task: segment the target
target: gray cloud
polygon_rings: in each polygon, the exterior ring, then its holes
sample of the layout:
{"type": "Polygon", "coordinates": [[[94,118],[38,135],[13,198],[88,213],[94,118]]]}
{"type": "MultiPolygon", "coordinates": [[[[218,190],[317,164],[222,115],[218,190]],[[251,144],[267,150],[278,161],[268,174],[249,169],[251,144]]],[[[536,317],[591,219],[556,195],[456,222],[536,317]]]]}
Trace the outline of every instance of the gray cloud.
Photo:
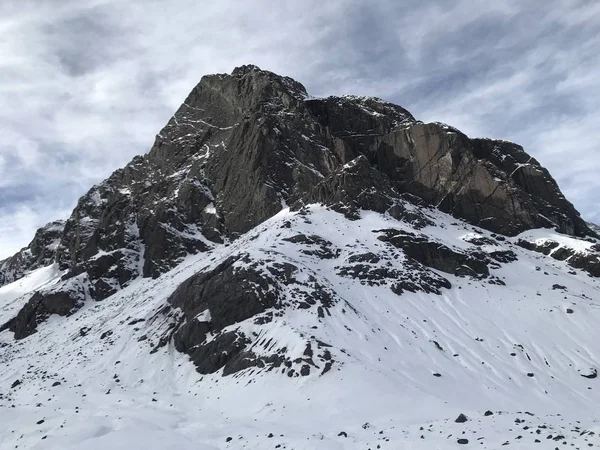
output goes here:
{"type": "Polygon", "coordinates": [[[472,136],[486,136],[516,141],[551,170],[565,193],[588,219],[600,221],[595,195],[600,187],[599,119],[600,74],[600,4],[593,1],[555,0],[551,1],[415,0],[351,0],[270,2],[263,0],[253,2],[178,0],[163,2],[155,0],[66,0],[51,2],[5,0],[0,3],[0,105],[0,258],[27,244],[37,227],[48,221],[67,216],[80,195],[136,155],[149,149],[155,135],[203,74],[230,71],[237,65],[251,63],[298,79],[315,95],[352,93],[378,96],[399,103],[423,121],[446,121],[472,136]]]}

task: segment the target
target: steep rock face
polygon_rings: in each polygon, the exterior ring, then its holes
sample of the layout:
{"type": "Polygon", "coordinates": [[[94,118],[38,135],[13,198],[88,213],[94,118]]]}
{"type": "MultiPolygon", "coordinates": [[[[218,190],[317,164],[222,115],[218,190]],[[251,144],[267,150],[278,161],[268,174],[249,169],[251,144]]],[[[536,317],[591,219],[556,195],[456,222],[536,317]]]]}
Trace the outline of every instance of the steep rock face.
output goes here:
{"type": "Polygon", "coordinates": [[[58,257],[62,269],[69,269],[70,276],[88,271],[96,300],[107,297],[139,275],[156,277],[176,264],[187,254],[207,250],[227,236],[235,236],[248,230],[280,211],[286,203],[296,201],[340,165],[341,140],[329,133],[340,134],[344,121],[349,121],[350,131],[343,138],[350,139],[373,126],[386,133],[396,125],[414,120],[403,108],[370,99],[359,98],[312,100],[309,108],[304,87],[293,80],[260,70],[253,65],[237,68],[231,75],[213,75],[204,77],[161,132],[148,155],[138,157],[82,197],[66,224],[58,257]],[[325,132],[310,110],[323,102],[338,119],[334,128],[325,132]]]}
{"type": "Polygon", "coordinates": [[[326,145],[333,150],[343,165],[362,154],[371,155],[376,149],[383,137],[396,128],[402,126],[409,126],[417,123],[413,116],[407,111],[401,107],[375,98],[352,96],[344,97],[330,97],[323,99],[308,99],[305,104],[311,115],[319,125],[319,132],[323,135],[326,145]]]}
{"type": "Polygon", "coordinates": [[[50,223],[39,229],[37,231],[33,239],[29,245],[11,257],[0,262],[0,286],[11,283],[21,278],[29,272],[53,263],[59,249],[61,237],[65,226],[65,221],[59,220],[50,223]]]}
{"type": "Polygon", "coordinates": [[[508,235],[514,235],[527,229],[553,226],[563,233],[580,236],[589,234],[590,230],[574,208],[562,195],[556,183],[546,170],[519,146],[508,142],[469,138],[455,129],[438,123],[424,124],[419,123],[395,130],[384,138],[374,157],[380,170],[388,175],[398,190],[416,195],[446,212],[493,231],[508,235]]]}
{"type": "Polygon", "coordinates": [[[405,110],[382,102],[378,108],[372,107],[378,103],[372,99],[357,105],[361,98],[350,97],[344,101],[334,98],[307,101],[307,105],[322,127],[329,144],[344,165],[361,154],[366,156],[373,166],[388,177],[397,191],[411,193],[455,216],[496,232],[513,236],[526,229],[541,227],[554,227],[564,233],[581,236],[591,233],[590,229],[571,204],[564,198],[550,174],[518,145],[509,142],[485,139],[470,139],[458,130],[443,124],[435,123],[425,124],[417,121],[405,110]],[[370,120],[356,120],[361,114],[370,113],[370,120]],[[345,114],[355,114],[355,119],[347,119],[345,114]]]}
{"type": "Polygon", "coordinates": [[[356,217],[359,209],[368,209],[380,212],[386,212],[397,202],[398,194],[393,188],[387,178],[369,164],[365,156],[360,155],[335,171],[323,179],[307,192],[302,198],[293,205],[294,210],[306,204],[321,203],[333,207],[336,211],[345,213],[348,218],[356,217]]]}
{"type": "Polygon", "coordinates": [[[174,170],[167,173],[161,171],[150,161],[138,156],[123,169],[116,172],[107,180],[94,188],[81,199],[66,224],[62,239],[64,251],[59,254],[59,261],[64,268],[75,272],[90,271],[95,273],[94,279],[101,279],[103,268],[118,265],[120,273],[129,272],[123,278],[121,285],[139,275],[156,276],[170,268],[187,254],[208,249],[210,245],[209,239],[220,241],[216,215],[208,208],[213,200],[210,191],[198,178],[174,170]],[[109,265],[107,259],[115,264],[109,265]]]}

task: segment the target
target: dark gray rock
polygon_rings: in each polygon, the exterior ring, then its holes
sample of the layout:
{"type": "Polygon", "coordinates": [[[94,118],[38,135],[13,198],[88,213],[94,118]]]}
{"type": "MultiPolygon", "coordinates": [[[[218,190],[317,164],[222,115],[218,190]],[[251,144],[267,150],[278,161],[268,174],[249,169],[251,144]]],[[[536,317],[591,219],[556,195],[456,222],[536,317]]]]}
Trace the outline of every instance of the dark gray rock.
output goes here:
{"type": "Polygon", "coordinates": [[[590,373],[588,374],[581,374],[582,377],[589,379],[593,379],[597,378],[598,374],[597,369],[592,369],[590,373]]]}
{"type": "Polygon", "coordinates": [[[38,230],[30,244],[11,257],[0,262],[0,286],[11,283],[21,278],[33,270],[52,264],[55,260],[57,253],[59,249],[60,241],[64,228],[65,222],[59,220],[48,224],[38,230]]]}
{"type": "Polygon", "coordinates": [[[449,289],[452,285],[448,280],[440,276],[434,272],[410,260],[402,262],[404,264],[391,267],[385,263],[381,264],[374,263],[355,263],[342,266],[337,268],[337,274],[341,276],[359,280],[364,284],[372,286],[385,285],[390,285],[390,289],[396,294],[401,295],[405,292],[410,292],[414,293],[419,292],[434,293],[440,295],[442,288],[449,289]]]}
{"type": "Polygon", "coordinates": [[[379,256],[371,252],[367,252],[369,253],[359,254],[355,254],[348,257],[348,262],[351,263],[369,263],[374,264],[378,263],[381,259],[379,256]]]}
{"type": "MultiPolygon", "coordinates": [[[[301,283],[293,277],[298,268],[288,263],[273,263],[264,268],[244,255],[229,258],[210,270],[196,274],[180,285],[168,299],[170,305],[183,313],[162,341],[164,345],[172,338],[176,349],[189,355],[199,372],[204,374],[217,372],[222,369],[225,376],[253,367],[272,370],[289,361],[285,354],[285,349],[268,349],[272,353],[259,355],[250,350],[252,342],[241,330],[225,331],[224,329],[254,317],[257,324],[268,322],[268,317],[285,306],[306,309],[316,306],[329,309],[333,301],[332,295],[314,280],[301,283]],[[289,286],[298,283],[309,289],[291,289],[290,299],[284,295],[282,286],[289,286]],[[207,341],[208,332],[214,337],[207,341]]],[[[306,363],[312,363],[313,353],[298,361],[298,373],[305,376],[311,372],[306,363]]],[[[294,239],[301,243],[310,238],[301,234],[302,238],[294,239]]],[[[172,314],[172,308],[167,308],[163,313],[172,314]]],[[[322,348],[322,344],[316,343],[314,347],[322,348]]],[[[307,348],[313,348],[308,342],[307,348]]]]}
{"type": "Polygon", "coordinates": [[[557,260],[562,261],[566,260],[575,254],[575,250],[567,247],[561,247],[552,252],[552,257],[557,260]]]}
{"type": "Polygon", "coordinates": [[[398,195],[393,189],[388,179],[382,174],[370,165],[366,157],[360,155],[329,175],[304,195],[301,200],[294,205],[292,209],[298,209],[302,204],[320,203],[330,206],[335,210],[344,214],[351,219],[358,218],[357,213],[358,209],[368,209],[383,213],[393,206],[398,195]]]}
{"type": "Polygon", "coordinates": [[[455,423],[464,423],[468,421],[468,417],[462,413],[455,419],[455,423]]]}
{"type": "Polygon", "coordinates": [[[47,319],[50,315],[55,314],[62,316],[68,316],[82,306],[82,302],[73,293],[67,292],[56,292],[44,294],[39,292],[34,294],[26,304],[19,312],[15,318],[11,319],[8,324],[8,328],[14,333],[15,339],[22,339],[27,337],[37,331],[37,325],[47,319]]]}
{"type": "Polygon", "coordinates": [[[494,246],[498,245],[498,242],[492,238],[484,237],[486,236],[482,236],[480,237],[473,237],[465,239],[465,241],[477,246],[481,246],[488,245],[494,246]]]}
{"type": "MultiPolygon", "coordinates": [[[[168,300],[169,304],[179,308],[183,311],[188,322],[193,321],[201,313],[209,311],[211,329],[218,331],[229,325],[239,322],[263,312],[268,308],[276,306],[279,296],[277,285],[274,281],[257,271],[242,266],[238,268],[234,265],[237,259],[229,258],[214,269],[208,272],[201,273],[187,280],[178,287],[168,300]]],[[[187,345],[188,349],[194,345],[187,345]]]]}
{"type": "Polygon", "coordinates": [[[564,246],[559,248],[560,243],[553,241],[547,241],[542,244],[519,239],[516,244],[525,249],[548,255],[553,258],[560,261],[566,261],[566,263],[575,268],[584,270],[594,277],[600,277],[600,254],[593,250],[591,251],[581,252],[564,246]]]}
{"type": "Polygon", "coordinates": [[[498,262],[503,263],[509,263],[518,260],[518,258],[516,254],[511,250],[504,250],[502,251],[494,251],[489,253],[490,257],[498,262]]]}
{"type": "Polygon", "coordinates": [[[541,253],[545,255],[549,255],[560,245],[558,242],[550,240],[545,241],[543,244],[539,244],[532,242],[526,241],[522,239],[517,240],[517,245],[518,245],[529,250],[533,250],[537,252],[541,253]]]}
{"type": "Polygon", "coordinates": [[[444,245],[436,242],[429,241],[425,235],[417,235],[399,230],[391,229],[386,230],[377,230],[383,234],[377,238],[380,240],[389,243],[395,247],[402,249],[408,257],[426,266],[448,273],[460,276],[472,276],[477,278],[489,276],[489,271],[485,257],[480,254],[468,254],[455,251],[444,245]]]}
{"type": "Polygon", "coordinates": [[[297,244],[303,244],[307,248],[300,251],[305,254],[317,256],[321,259],[331,259],[337,257],[340,252],[338,249],[333,248],[333,244],[316,235],[307,236],[300,234],[283,240],[297,244]]]}
{"type": "Polygon", "coordinates": [[[581,253],[577,252],[574,255],[567,259],[567,263],[572,267],[584,270],[594,277],[600,277],[600,259],[597,254],[585,253],[581,253]]]}
{"type": "Polygon", "coordinates": [[[526,229],[556,225],[560,232],[581,236],[592,233],[573,206],[563,197],[551,176],[519,146],[508,142],[469,138],[455,129],[442,124],[428,124],[416,123],[396,129],[384,137],[375,154],[378,168],[387,175],[399,191],[412,193],[443,210],[472,223],[502,234],[514,235],[526,229]]]}

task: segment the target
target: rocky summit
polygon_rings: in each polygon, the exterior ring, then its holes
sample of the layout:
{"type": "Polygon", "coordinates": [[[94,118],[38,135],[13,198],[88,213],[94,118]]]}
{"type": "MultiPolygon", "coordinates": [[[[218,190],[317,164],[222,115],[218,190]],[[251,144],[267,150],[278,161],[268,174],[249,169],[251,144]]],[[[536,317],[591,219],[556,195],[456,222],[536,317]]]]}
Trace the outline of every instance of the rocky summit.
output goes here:
{"type": "Polygon", "coordinates": [[[116,448],[117,443],[132,440],[144,448],[366,448],[445,448],[476,444],[478,448],[553,448],[566,442],[579,449],[597,445],[599,388],[594,385],[598,368],[600,247],[596,226],[586,223],[539,162],[513,142],[470,138],[449,124],[420,122],[405,109],[377,98],[352,96],[313,98],[298,81],[247,65],[226,74],[204,76],[159,134],[148,154],[138,156],[80,198],[70,217],[39,229],[30,245],[0,264],[0,408],[0,416],[7,432],[0,432],[0,443],[7,448],[116,448]]]}

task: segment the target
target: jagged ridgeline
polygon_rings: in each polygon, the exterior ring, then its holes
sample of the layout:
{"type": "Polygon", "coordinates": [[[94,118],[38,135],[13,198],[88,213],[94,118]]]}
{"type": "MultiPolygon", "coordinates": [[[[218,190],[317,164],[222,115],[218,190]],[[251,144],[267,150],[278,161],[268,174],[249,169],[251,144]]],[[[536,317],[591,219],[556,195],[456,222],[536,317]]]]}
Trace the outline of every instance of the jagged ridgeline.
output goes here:
{"type": "MultiPolygon", "coordinates": [[[[373,210],[421,226],[430,220],[409,205],[427,205],[500,235],[513,236],[529,229],[547,227],[572,236],[594,235],[570,202],[565,199],[551,175],[518,145],[504,141],[469,138],[458,130],[440,123],[422,123],[401,107],[375,98],[355,96],[312,98],[297,81],[249,65],[237,68],[230,74],[205,75],[159,134],[149,153],[136,158],[80,198],[70,217],[64,222],[55,222],[39,230],[30,246],[0,264],[0,285],[10,283],[37,268],[56,263],[64,274],[59,284],[33,295],[25,307],[2,328],[14,331],[17,338],[27,337],[49,314],[69,315],[88,299],[100,301],[118,292],[138,277],[155,278],[175,267],[188,255],[208,251],[243,234],[288,207],[297,210],[314,203],[325,204],[349,219],[360,218],[360,210],[373,210]]],[[[213,272],[200,274],[178,289],[169,303],[192,315],[199,307],[189,289],[219,290],[213,278],[228,272],[242,287],[235,293],[236,305],[226,307],[240,315],[221,321],[213,313],[213,327],[225,327],[277,305],[278,299],[269,297],[271,278],[291,277],[292,268],[274,267],[267,277],[232,270],[233,259],[213,272]],[[266,295],[248,298],[243,286],[250,281],[264,289],[266,295]]],[[[475,261],[469,268],[476,276],[488,276],[485,259],[449,254],[427,256],[435,266],[442,257],[451,262],[441,264],[453,273],[470,261],[475,261]]],[[[401,236],[389,230],[381,236],[406,252],[417,246],[415,264],[422,264],[424,244],[419,236],[401,236]]],[[[185,351],[204,339],[208,325],[198,325],[174,336],[178,347],[185,351]]],[[[422,277],[432,292],[447,286],[447,281],[433,273],[422,277]]],[[[311,289],[319,295],[321,308],[326,308],[334,294],[314,282],[311,289]]],[[[410,282],[398,291],[419,288],[410,282]]],[[[206,350],[196,361],[206,360],[206,350]]]]}

